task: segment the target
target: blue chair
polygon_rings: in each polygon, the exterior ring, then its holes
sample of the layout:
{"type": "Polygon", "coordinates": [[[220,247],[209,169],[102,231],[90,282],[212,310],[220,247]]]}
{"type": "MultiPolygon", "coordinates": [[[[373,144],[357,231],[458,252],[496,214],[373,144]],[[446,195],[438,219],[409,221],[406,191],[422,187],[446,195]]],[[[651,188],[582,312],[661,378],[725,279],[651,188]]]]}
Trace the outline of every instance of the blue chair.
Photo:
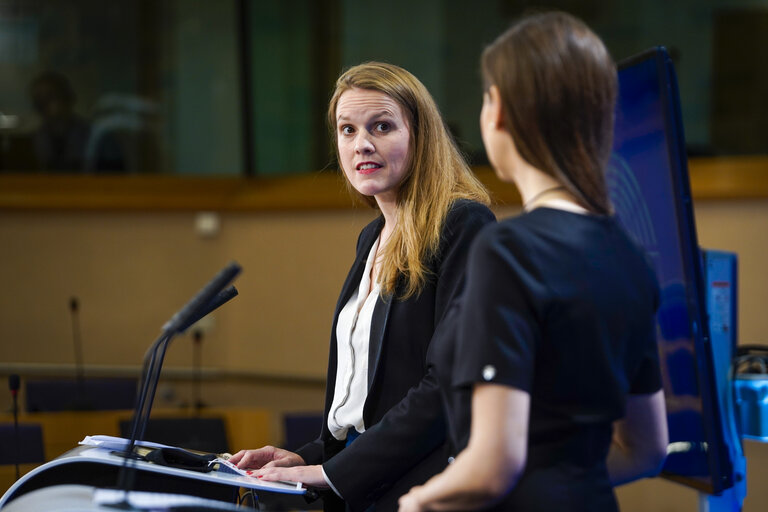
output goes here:
{"type": "Polygon", "coordinates": [[[303,413],[286,413],[284,416],[284,448],[291,451],[294,451],[302,446],[318,437],[321,429],[323,417],[321,412],[305,412],[303,413]]]}
{"type": "Polygon", "coordinates": [[[18,425],[18,435],[13,423],[0,423],[0,464],[4,465],[15,464],[41,463],[45,461],[42,431],[41,424],[31,424],[23,423],[18,425]]]}
{"type": "Polygon", "coordinates": [[[129,410],[135,408],[138,385],[137,378],[86,378],[82,380],[63,379],[54,379],[27,380],[25,384],[26,408],[27,412],[38,412],[92,410],[129,410]]]}

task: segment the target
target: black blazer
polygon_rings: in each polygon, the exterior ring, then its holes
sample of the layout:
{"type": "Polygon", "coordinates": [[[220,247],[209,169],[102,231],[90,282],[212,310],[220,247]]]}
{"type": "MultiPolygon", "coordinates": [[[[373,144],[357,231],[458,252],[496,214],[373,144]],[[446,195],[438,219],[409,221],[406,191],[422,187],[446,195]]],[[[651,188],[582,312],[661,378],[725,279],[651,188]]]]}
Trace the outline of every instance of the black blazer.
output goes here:
{"type": "MultiPolygon", "coordinates": [[[[437,381],[427,370],[426,355],[434,331],[451,301],[463,287],[465,265],[471,241],[483,226],[496,220],[493,214],[486,206],[473,201],[459,200],[454,203],[446,218],[437,255],[429,263],[430,277],[420,294],[404,300],[380,297],[373,311],[369,350],[368,393],[362,414],[367,431],[345,450],[343,441],[336,440],[327,428],[327,418],[332,401],[337,368],[336,326],[339,312],[359,285],[368,255],[383,226],[383,218],[378,218],[364,228],[358,239],[355,261],[348,275],[336,306],[332,328],[323,425],[319,438],[296,451],[309,464],[322,464],[326,474],[352,510],[363,510],[375,500],[380,510],[394,510],[398,497],[443,469],[447,460],[445,423],[437,381]]],[[[326,510],[343,510],[343,504],[333,493],[327,493],[326,510]]]]}

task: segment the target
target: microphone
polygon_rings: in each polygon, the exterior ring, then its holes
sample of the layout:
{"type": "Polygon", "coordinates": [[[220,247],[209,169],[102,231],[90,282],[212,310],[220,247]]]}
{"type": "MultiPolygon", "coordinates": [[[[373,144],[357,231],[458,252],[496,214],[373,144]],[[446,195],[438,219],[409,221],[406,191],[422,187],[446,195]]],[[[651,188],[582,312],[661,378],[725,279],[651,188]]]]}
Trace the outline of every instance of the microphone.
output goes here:
{"type": "Polygon", "coordinates": [[[16,480],[18,480],[20,476],[19,466],[20,454],[19,452],[20,448],[20,444],[18,422],[18,403],[17,396],[20,385],[20,379],[18,374],[11,374],[9,377],[9,388],[12,396],[13,402],[14,433],[15,437],[15,472],[16,480]]]}
{"type": "Polygon", "coordinates": [[[203,316],[207,306],[219,292],[240,273],[241,267],[237,262],[232,262],[223,269],[204,287],[179,311],[162,327],[163,331],[169,334],[176,334],[182,332],[182,327],[187,327],[203,316]]]}
{"type": "Polygon", "coordinates": [[[191,317],[185,322],[178,327],[178,333],[182,334],[192,325],[201,319],[233,298],[238,295],[238,291],[234,285],[231,285],[220,292],[203,308],[199,311],[197,315],[191,317]]]}
{"type": "Polygon", "coordinates": [[[20,387],[20,378],[18,374],[13,374],[9,376],[9,388],[14,399],[16,398],[18,391],[20,387]]]}
{"type": "Polygon", "coordinates": [[[82,383],[84,379],[83,357],[79,321],[79,301],[77,297],[73,296],[70,299],[69,306],[72,323],[72,331],[75,360],[75,367],[76,379],[78,383],[82,383]]]}

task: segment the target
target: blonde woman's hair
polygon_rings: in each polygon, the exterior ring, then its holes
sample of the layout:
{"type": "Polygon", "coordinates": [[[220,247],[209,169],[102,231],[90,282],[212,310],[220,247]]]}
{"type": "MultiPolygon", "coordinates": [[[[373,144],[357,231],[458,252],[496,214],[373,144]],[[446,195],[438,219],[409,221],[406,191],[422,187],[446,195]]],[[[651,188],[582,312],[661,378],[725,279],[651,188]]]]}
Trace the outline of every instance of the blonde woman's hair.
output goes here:
{"type": "MultiPolygon", "coordinates": [[[[487,205],[491,202],[488,192],[475,176],[463,158],[441,117],[438,107],[424,85],[408,71],[395,65],[379,62],[368,62],[350,68],[339,77],[328,110],[328,122],[338,157],[336,110],[339,99],[344,92],[354,88],[377,91],[387,95],[399,104],[410,128],[408,168],[398,190],[397,203],[397,222],[382,255],[382,266],[379,278],[383,293],[404,299],[420,293],[429,277],[429,260],[437,254],[442,228],[452,203],[458,199],[471,199],[487,205]]],[[[360,198],[371,207],[378,208],[374,197],[361,195],[347,183],[351,194],[360,198]]]]}

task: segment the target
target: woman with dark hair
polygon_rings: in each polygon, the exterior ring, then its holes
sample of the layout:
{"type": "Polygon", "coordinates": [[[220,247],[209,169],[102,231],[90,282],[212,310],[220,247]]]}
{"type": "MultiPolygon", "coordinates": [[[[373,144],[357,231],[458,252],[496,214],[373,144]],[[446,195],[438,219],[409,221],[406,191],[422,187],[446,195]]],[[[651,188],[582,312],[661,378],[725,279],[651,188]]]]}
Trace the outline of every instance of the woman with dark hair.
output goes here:
{"type": "Polygon", "coordinates": [[[392,510],[401,494],[443,469],[447,463],[444,421],[436,382],[427,375],[426,355],[435,329],[444,319],[447,307],[461,289],[470,242],[483,226],[496,220],[488,208],[489,195],[461,157],[429,92],[412,74],[394,65],[372,62],[352,67],[339,78],[327,114],[341,167],[351,191],[382,214],[363,229],[357,244],[357,255],[338,300],[332,330],[323,426],[319,438],[293,453],[272,447],[237,452],[231,460],[241,468],[260,468],[253,474],[267,480],[293,480],[326,490],[326,509],[364,510],[373,502],[380,510],[392,510]]]}
{"type": "Polygon", "coordinates": [[[568,14],[555,12],[524,17],[498,38],[481,56],[486,91],[479,123],[490,162],[501,180],[515,183],[523,199],[523,214],[484,229],[474,242],[468,262],[466,291],[449,316],[457,320],[442,325],[432,349],[446,409],[455,461],[445,471],[400,499],[400,511],[493,509],[535,511],[616,511],[613,485],[657,473],[666,454],[667,428],[656,343],[654,314],[659,300],[655,274],[644,254],[613,219],[603,174],[610,154],[617,83],[615,65],[600,39],[585,24],[568,14]]]}

